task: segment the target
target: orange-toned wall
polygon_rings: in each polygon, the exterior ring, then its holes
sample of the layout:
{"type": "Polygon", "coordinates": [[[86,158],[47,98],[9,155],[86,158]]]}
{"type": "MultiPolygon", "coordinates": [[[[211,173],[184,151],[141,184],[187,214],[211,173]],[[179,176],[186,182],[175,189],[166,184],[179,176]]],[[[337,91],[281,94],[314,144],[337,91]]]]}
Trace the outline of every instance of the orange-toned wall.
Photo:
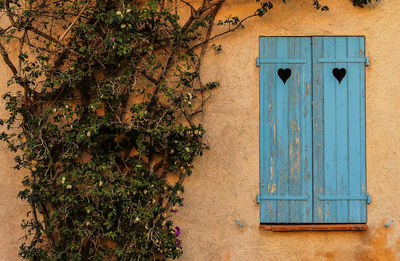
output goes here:
{"type": "MultiPolygon", "coordinates": [[[[221,53],[207,52],[202,69],[204,79],[221,81],[221,87],[215,90],[206,108],[204,123],[207,133],[206,139],[212,148],[196,161],[193,175],[185,180],[185,206],[179,210],[174,219],[177,225],[181,227],[184,253],[180,260],[188,261],[251,260],[400,260],[400,151],[400,2],[393,0],[383,0],[378,4],[362,9],[353,7],[349,0],[325,0],[320,2],[329,5],[330,12],[315,11],[312,6],[312,0],[288,0],[286,5],[280,0],[275,0],[273,9],[265,17],[247,22],[244,29],[215,41],[223,47],[221,53]],[[259,207],[256,203],[259,183],[259,153],[258,149],[259,109],[259,86],[258,69],[255,62],[258,55],[258,39],[260,35],[266,36],[337,35],[364,35],[366,40],[366,52],[372,62],[366,69],[367,181],[368,192],[372,195],[372,204],[368,205],[368,220],[369,230],[365,232],[296,232],[278,233],[259,230],[259,207]],[[389,228],[383,225],[390,220],[395,220],[389,228]],[[235,220],[241,221],[245,225],[239,228],[235,220]]],[[[23,234],[19,227],[27,207],[15,197],[20,187],[19,182],[23,175],[12,169],[12,156],[1,143],[0,172],[0,261],[17,260],[18,240],[23,234]]],[[[233,14],[242,17],[254,11],[254,0],[227,0],[220,14],[220,18],[233,14]]],[[[4,91],[9,74],[4,65],[0,63],[0,85],[4,91]]]]}
{"type": "MultiPolygon", "coordinates": [[[[8,261],[21,260],[18,256],[19,247],[23,241],[24,231],[20,228],[21,220],[26,217],[26,213],[29,209],[29,205],[17,198],[18,192],[23,188],[21,181],[27,172],[13,170],[14,162],[14,158],[15,154],[9,152],[7,146],[2,142],[0,142],[0,261],[8,261]]],[[[0,95],[8,91],[12,91],[7,86],[7,80],[11,78],[11,73],[4,63],[2,59],[0,59],[0,95]]],[[[4,109],[4,101],[0,97],[0,118],[6,118],[7,115],[4,109]]],[[[11,53],[16,53],[19,51],[10,49],[11,53]]]]}
{"type": "MultiPolygon", "coordinates": [[[[185,180],[185,205],[177,215],[176,221],[182,230],[184,254],[181,260],[190,261],[223,260],[385,260],[400,260],[400,58],[400,2],[391,0],[383,0],[378,4],[362,9],[354,7],[349,0],[319,1],[330,6],[330,12],[321,12],[313,9],[311,0],[288,0],[286,5],[280,0],[276,0],[270,13],[260,19],[253,19],[245,25],[244,29],[214,42],[222,45],[222,52],[216,54],[212,51],[207,52],[202,69],[202,75],[209,80],[220,80],[221,87],[215,90],[204,115],[204,125],[208,132],[206,138],[212,149],[195,162],[195,170],[192,176],[185,180]],[[259,185],[259,70],[255,63],[258,52],[258,36],[284,36],[321,35],[364,35],[366,40],[366,52],[372,62],[366,69],[367,189],[372,196],[372,204],[368,205],[368,220],[369,230],[365,232],[290,232],[284,233],[263,231],[259,229],[259,205],[255,204],[259,185]],[[384,227],[385,222],[395,220],[390,227],[384,227]],[[245,227],[239,227],[234,220],[242,222],[245,227]]],[[[220,18],[233,14],[242,17],[254,10],[254,1],[246,0],[231,1],[222,9],[220,18]]]]}

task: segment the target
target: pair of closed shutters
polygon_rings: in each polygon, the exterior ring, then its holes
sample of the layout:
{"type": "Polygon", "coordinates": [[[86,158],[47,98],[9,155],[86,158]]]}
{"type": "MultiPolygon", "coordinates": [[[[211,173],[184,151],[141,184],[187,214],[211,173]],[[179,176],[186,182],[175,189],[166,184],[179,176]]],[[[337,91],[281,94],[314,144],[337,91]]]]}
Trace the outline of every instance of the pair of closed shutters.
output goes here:
{"type": "Polygon", "coordinates": [[[363,37],[260,37],[260,55],[257,61],[260,68],[260,193],[257,198],[260,205],[260,223],[366,223],[366,206],[365,119],[365,49],[363,37]]]}

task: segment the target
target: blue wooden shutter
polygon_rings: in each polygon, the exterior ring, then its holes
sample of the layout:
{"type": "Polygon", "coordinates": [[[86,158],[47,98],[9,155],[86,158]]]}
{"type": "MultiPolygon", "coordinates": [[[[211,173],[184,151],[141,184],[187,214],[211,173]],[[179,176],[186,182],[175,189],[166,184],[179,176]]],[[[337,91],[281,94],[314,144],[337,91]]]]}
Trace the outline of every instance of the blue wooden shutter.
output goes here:
{"type": "Polygon", "coordinates": [[[313,159],[314,223],[366,223],[366,186],[365,153],[365,70],[364,37],[312,37],[313,51],[313,159]],[[337,76],[340,69],[342,73],[336,79],[333,71],[336,67],[337,76]]]}
{"type": "Polygon", "coordinates": [[[260,67],[260,193],[257,200],[261,204],[260,215],[260,223],[312,223],[312,117],[311,58],[311,37],[260,37],[260,55],[257,62],[260,67]],[[279,69],[289,69],[290,75],[288,70],[284,71],[282,79],[278,74],[279,69]]]}

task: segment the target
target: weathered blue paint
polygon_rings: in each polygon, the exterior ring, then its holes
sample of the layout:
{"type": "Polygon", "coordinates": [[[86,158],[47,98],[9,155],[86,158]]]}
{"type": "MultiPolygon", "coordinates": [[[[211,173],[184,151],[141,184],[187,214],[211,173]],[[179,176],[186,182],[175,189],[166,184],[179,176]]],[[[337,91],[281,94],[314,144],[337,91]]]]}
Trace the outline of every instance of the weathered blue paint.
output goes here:
{"type": "Polygon", "coordinates": [[[312,135],[311,104],[312,100],[311,79],[311,37],[260,37],[260,56],[256,63],[260,66],[260,194],[257,198],[261,205],[260,223],[312,223],[312,135]],[[285,83],[279,78],[277,73],[280,68],[284,69],[291,68],[291,75],[285,83]]]}
{"type": "Polygon", "coordinates": [[[257,64],[260,68],[260,193],[257,197],[257,202],[261,204],[260,223],[366,223],[366,203],[370,203],[370,197],[366,193],[365,149],[365,65],[370,62],[365,56],[364,37],[260,37],[260,56],[257,60],[257,64]],[[291,75],[285,84],[278,76],[278,69],[291,69],[291,75]],[[333,74],[333,68],[346,69],[345,77],[336,79],[333,74]]]}
{"type": "MultiPolygon", "coordinates": [[[[316,60],[320,63],[361,63],[363,64],[367,62],[368,60],[368,58],[319,58],[316,60]]],[[[338,52],[340,52],[339,50],[338,52]]]]}
{"type": "Polygon", "coordinates": [[[346,200],[361,200],[368,201],[369,197],[366,195],[367,196],[357,195],[332,195],[334,196],[329,195],[327,196],[319,196],[319,200],[323,201],[324,200],[335,200],[339,201],[346,200]]]}
{"type": "MultiPolygon", "coordinates": [[[[261,64],[282,64],[282,59],[269,59],[257,58],[257,63],[259,67],[260,65],[261,64]]],[[[285,64],[305,64],[309,61],[306,59],[285,59],[285,64]]]]}
{"type": "Polygon", "coordinates": [[[365,70],[364,37],[313,37],[313,155],[313,171],[314,223],[366,223],[366,205],[367,201],[366,188],[365,153],[365,70]],[[340,84],[331,73],[334,68],[346,68],[346,75],[340,84]]]}
{"type": "Polygon", "coordinates": [[[310,199],[312,197],[308,196],[294,196],[276,195],[269,195],[271,196],[265,195],[257,195],[257,202],[259,203],[263,200],[301,200],[299,201],[303,200],[306,201],[310,199]]]}
{"type": "Polygon", "coordinates": [[[389,227],[394,221],[395,220],[391,220],[385,224],[384,225],[385,227],[389,227]]]}
{"type": "Polygon", "coordinates": [[[366,56],[365,61],[365,65],[368,66],[369,66],[370,63],[369,58],[370,57],[366,56]]]}
{"type": "Polygon", "coordinates": [[[239,220],[235,220],[235,221],[240,227],[244,227],[244,223],[243,225],[239,220]]]}

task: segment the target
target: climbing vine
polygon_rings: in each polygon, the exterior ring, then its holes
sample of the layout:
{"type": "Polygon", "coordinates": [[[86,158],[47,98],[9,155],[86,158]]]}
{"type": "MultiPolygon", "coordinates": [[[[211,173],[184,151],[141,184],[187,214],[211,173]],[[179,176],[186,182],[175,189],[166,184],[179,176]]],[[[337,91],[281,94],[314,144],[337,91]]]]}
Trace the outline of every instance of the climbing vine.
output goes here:
{"type": "MultiPolygon", "coordinates": [[[[192,172],[194,159],[209,147],[202,141],[204,130],[201,123],[203,108],[213,89],[219,86],[218,82],[203,82],[199,73],[203,56],[208,49],[217,51],[222,47],[208,44],[214,39],[242,28],[247,19],[264,16],[273,6],[270,1],[259,1],[254,13],[242,18],[232,16],[216,21],[216,15],[226,0],[205,0],[195,5],[185,0],[98,0],[94,1],[78,0],[55,1],[37,0],[0,0],[1,15],[7,19],[0,29],[0,52],[5,63],[13,74],[7,85],[17,87],[4,95],[9,117],[0,122],[5,128],[0,137],[16,155],[14,168],[29,170],[23,180],[24,189],[18,196],[29,203],[31,209],[21,225],[26,232],[25,241],[20,248],[20,256],[30,260],[102,260],[110,258],[121,260],[161,260],[179,257],[182,253],[179,227],[174,225],[171,218],[184,204],[182,183],[192,172]],[[223,27],[216,33],[212,31],[217,26],[223,27]]],[[[329,9],[314,1],[315,8],[325,10],[329,9]]],[[[366,1],[352,1],[361,6],[366,1]]]]}

